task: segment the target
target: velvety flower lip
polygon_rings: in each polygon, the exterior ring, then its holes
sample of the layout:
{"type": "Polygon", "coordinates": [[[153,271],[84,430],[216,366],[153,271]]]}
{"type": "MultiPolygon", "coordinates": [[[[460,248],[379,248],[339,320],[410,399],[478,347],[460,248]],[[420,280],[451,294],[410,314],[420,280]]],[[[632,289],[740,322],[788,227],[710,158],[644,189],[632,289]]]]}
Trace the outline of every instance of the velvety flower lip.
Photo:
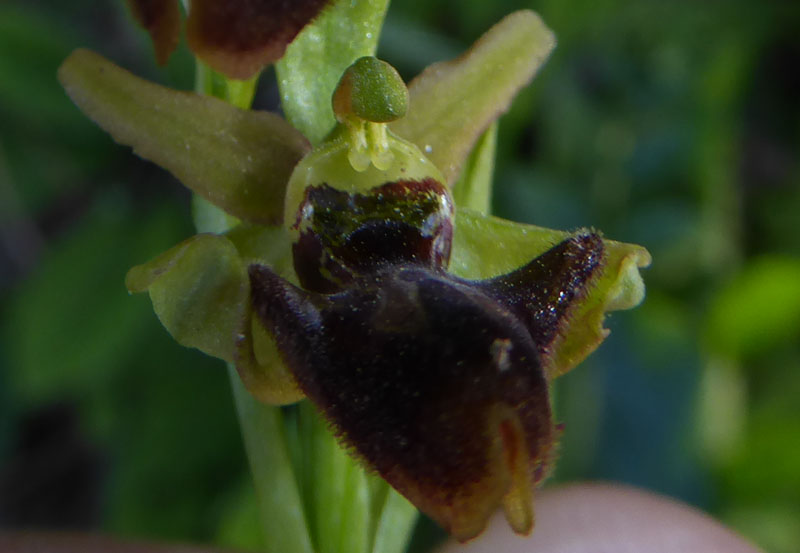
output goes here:
{"type": "MultiPolygon", "coordinates": [[[[187,40],[194,53],[213,68],[231,78],[244,79],[252,77],[266,65],[275,62],[283,56],[287,46],[307,24],[315,18],[330,0],[195,0],[191,0],[187,22],[187,40]]],[[[128,0],[135,18],[150,33],[159,63],[164,64],[177,45],[180,33],[180,10],[178,0],[128,0]]]]}
{"type": "Polygon", "coordinates": [[[599,234],[587,232],[570,238],[558,244],[544,254],[514,272],[480,282],[479,286],[517,316],[529,331],[543,359],[548,359],[554,343],[558,338],[570,316],[570,309],[585,297],[594,276],[605,264],[605,248],[599,234]]]}
{"type": "MultiPolygon", "coordinates": [[[[422,264],[376,265],[375,271],[356,279],[340,292],[325,295],[297,288],[264,265],[252,264],[249,268],[253,308],[260,321],[276,340],[278,350],[304,393],[320,408],[335,430],[363,461],[458,539],[468,540],[482,531],[488,518],[501,504],[514,531],[527,534],[533,527],[532,489],[549,471],[556,431],[552,418],[544,360],[572,311],[590,289],[605,260],[604,244],[597,234],[585,233],[565,240],[511,274],[475,282],[450,275],[442,268],[428,268],[422,264]]],[[[397,230],[390,225],[384,226],[387,235],[397,230]]]]}

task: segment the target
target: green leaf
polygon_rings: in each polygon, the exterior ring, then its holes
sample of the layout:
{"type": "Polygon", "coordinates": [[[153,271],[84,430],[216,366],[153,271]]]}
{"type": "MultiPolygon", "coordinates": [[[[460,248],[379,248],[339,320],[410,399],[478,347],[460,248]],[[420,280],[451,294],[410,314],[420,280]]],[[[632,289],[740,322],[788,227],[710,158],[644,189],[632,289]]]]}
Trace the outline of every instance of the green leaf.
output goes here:
{"type": "MultiPolygon", "coordinates": [[[[579,363],[601,343],[608,333],[603,327],[604,314],[609,311],[633,308],[644,299],[644,285],[638,268],[647,267],[651,261],[650,254],[640,246],[608,240],[604,240],[606,255],[605,263],[591,290],[571,315],[569,322],[562,331],[562,338],[554,348],[551,365],[547,369],[550,379],[563,374],[579,363]]],[[[450,270],[456,275],[470,279],[484,279],[507,273],[529,262],[574,233],[515,223],[466,209],[457,210],[450,270]]]]}
{"type": "Polygon", "coordinates": [[[132,146],[137,154],[167,169],[189,188],[232,215],[248,221],[275,225],[281,221],[285,187],[294,166],[309,149],[306,140],[283,119],[272,113],[240,110],[214,98],[174,90],[142,80],[91,51],[76,49],[59,68],[59,79],[69,95],[82,111],[122,144],[132,146]]]}
{"type": "Polygon", "coordinates": [[[234,345],[236,337],[242,333],[247,321],[246,316],[249,294],[249,283],[245,266],[232,242],[221,236],[210,234],[198,234],[176,246],[149,262],[130,269],[126,279],[126,285],[131,292],[148,291],[158,318],[176,341],[185,346],[198,348],[205,353],[230,362],[234,359],[234,345]]]}
{"type": "Polygon", "coordinates": [[[536,13],[527,10],[513,13],[496,24],[463,55],[455,60],[435,64],[429,67],[409,84],[410,104],[407,116],[389,125],[394,132],[416,144],[442,172],[451,186],[456,181],[474,144],[491,123],[506,111],[516,93],[529,82],[548,57],[555,44],[554,36],[536,13]]]}
{"type": "Polygon", "coordinates": [[[290,123],[299,130],[314,144],[318,144],[333,128],[336,122],[331,105],[332,95],[344,71],[359,57],[374,55],[381,27],[389,0],[338,0],[330,6],[291,43],[284,56],[276,65],[283,110],[290,123]]]}
{"type": "Polygon", "coordinates": [[[729,281],[714,297],[709,308],[706,329],[706,338],[710,346],[718,353],[736,358],[756,354],[788,340],[797,340],[800,324],[800,260],[791,257],[771,256],[753,260],[738,274],[729,281]]]}
{"type": "Polygon", "coordinates": [[[494,121],[479,139],[466,161],[464,168],[457,182],[453,188],[453,195],[456,206],[475,210],[479,212],[488,214],[491,209],[491,202],[492,180],[494,169],[497,140],[498,121],[494,121]]]}

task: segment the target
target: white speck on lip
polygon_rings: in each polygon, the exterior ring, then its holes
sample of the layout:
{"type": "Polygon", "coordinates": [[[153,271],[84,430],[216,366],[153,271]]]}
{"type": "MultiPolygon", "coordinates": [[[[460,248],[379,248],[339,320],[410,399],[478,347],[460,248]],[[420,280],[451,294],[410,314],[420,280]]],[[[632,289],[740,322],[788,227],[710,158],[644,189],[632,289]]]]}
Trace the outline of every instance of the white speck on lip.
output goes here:
{"type": "Polygon", "coordinates": [[[511,342],[509,339],[495,339],[491,345],[490,350],[490,354],[491,354],[498,372],[505,372],[511,368],[510,356],[511,342]]]}
{"type": "Polygon", "coordinates": [[[432,146],[428,144],[427,143],[424,147],[424,152],[428,154],[432,152],[433,150],[432,146]]]}

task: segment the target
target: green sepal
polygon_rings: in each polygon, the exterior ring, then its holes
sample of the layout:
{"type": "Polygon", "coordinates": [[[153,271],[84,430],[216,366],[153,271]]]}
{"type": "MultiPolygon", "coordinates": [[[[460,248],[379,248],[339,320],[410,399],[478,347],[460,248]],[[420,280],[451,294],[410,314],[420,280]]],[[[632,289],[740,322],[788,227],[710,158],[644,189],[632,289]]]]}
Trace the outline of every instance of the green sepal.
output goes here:
{"type": "Polygon", "coordinates": [[[457,207],[473,209],[479,212],[488,214],[491,210],[491,197],[498,129],[498,122],[494,121],[478,140],[466,161],[462,172],[453,188],[453,197],[457,207]]]}
{"type": "MultiPolygon", "coordinates": [[[[638,269],[649,266],[651,258],[646,249],[640,246],[609,240],[603,240],[606,252],[603,265],[587,294],[571,312],[569,319],[560,330],[560,338],[553,347],[545,369],[549,378],[554,378],[572,369],[600,345],[609,332],[603,325],[605,312],[633,308],[644,299],[645,287],[638,269]]],[[[459,276],[470,279],[486,279],[510,272],[526,264],[552,247],[577,233],[555,230],[513,222],[490,216],[468,209],[458,209],[449,271],[459,276]]]]}
{"type": "Polygon", "coordinates": [[[284,404],[296,402],[303,396],[279,356],[273,339],[263,328],[252,312],[247,266],[252,262],[266,263],[286,277],[293,276],[288,238],[283,228],[239,225],[225,235],[197,234],[147,263],[132,268],[125,279],[129,292],[148,291],[158,318],[177,342],[234,364],[248,390],[261,401],[272,404],[284,404]]]}
{"type": "Polygon", "coordinates": [[[230,362],[234,359],[234,338],[243,331],[245,320],[245,309],[249,296],[249,283],[244,265],[234,245],[226,237],[210,234],[199,234],[190,238],[147,263],[132,268],[126,278],[126,286],[130,292],[148,291],[155,311],[159,319],[176,341],[187,347],[194,347],[208,354],[230,362]]]}
{"type": "Polygon", "coordinates": [[[555,44],[554,35],[534,12],[526,10],[510,14],[489,30],[462,56],[452,61],[432,64],[409,84],[410,102],[407,116],[389,125],[394,132],[417,145],[442,172],[450,185],[456,181],[474,144],[491,123],[506,111],[516,93],[529,82],[546,60],[555,44]]]}
{"type": "Polygon", "coordinates": [[[58,76],[67,93],[83,112],[111,135],[119,143],[133,147],[136,153],[168,170],[186,186],[228,213],[246,221],[265,224],[280,224],[286,183],[295,165],[310,148],[305,138],[282,118],[272,113],[238,109],[216,98],[173,90],[141,79],[91,51],[80,49],[72,53],[59,69],[58,76]]]}

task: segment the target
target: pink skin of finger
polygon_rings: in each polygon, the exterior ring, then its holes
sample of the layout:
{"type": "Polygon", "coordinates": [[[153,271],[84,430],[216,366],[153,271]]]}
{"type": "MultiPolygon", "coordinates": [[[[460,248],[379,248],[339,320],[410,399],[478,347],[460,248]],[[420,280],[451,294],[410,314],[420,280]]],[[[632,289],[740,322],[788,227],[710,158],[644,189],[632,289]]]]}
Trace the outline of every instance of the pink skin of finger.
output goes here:
{"type": "Polygon", "coordinates": [[[715,520],[695,508],[671,499],[627,486],[604,484],[577,484],[545,489],[538,493],[535,502],[536,525],[530,538],[514,535],[501,515],[496,516],[482,535],[465,545],[448,543],[436,553],[684,553],[691,552],[714,553],[760,553],[760,550],[715,520]]]}

